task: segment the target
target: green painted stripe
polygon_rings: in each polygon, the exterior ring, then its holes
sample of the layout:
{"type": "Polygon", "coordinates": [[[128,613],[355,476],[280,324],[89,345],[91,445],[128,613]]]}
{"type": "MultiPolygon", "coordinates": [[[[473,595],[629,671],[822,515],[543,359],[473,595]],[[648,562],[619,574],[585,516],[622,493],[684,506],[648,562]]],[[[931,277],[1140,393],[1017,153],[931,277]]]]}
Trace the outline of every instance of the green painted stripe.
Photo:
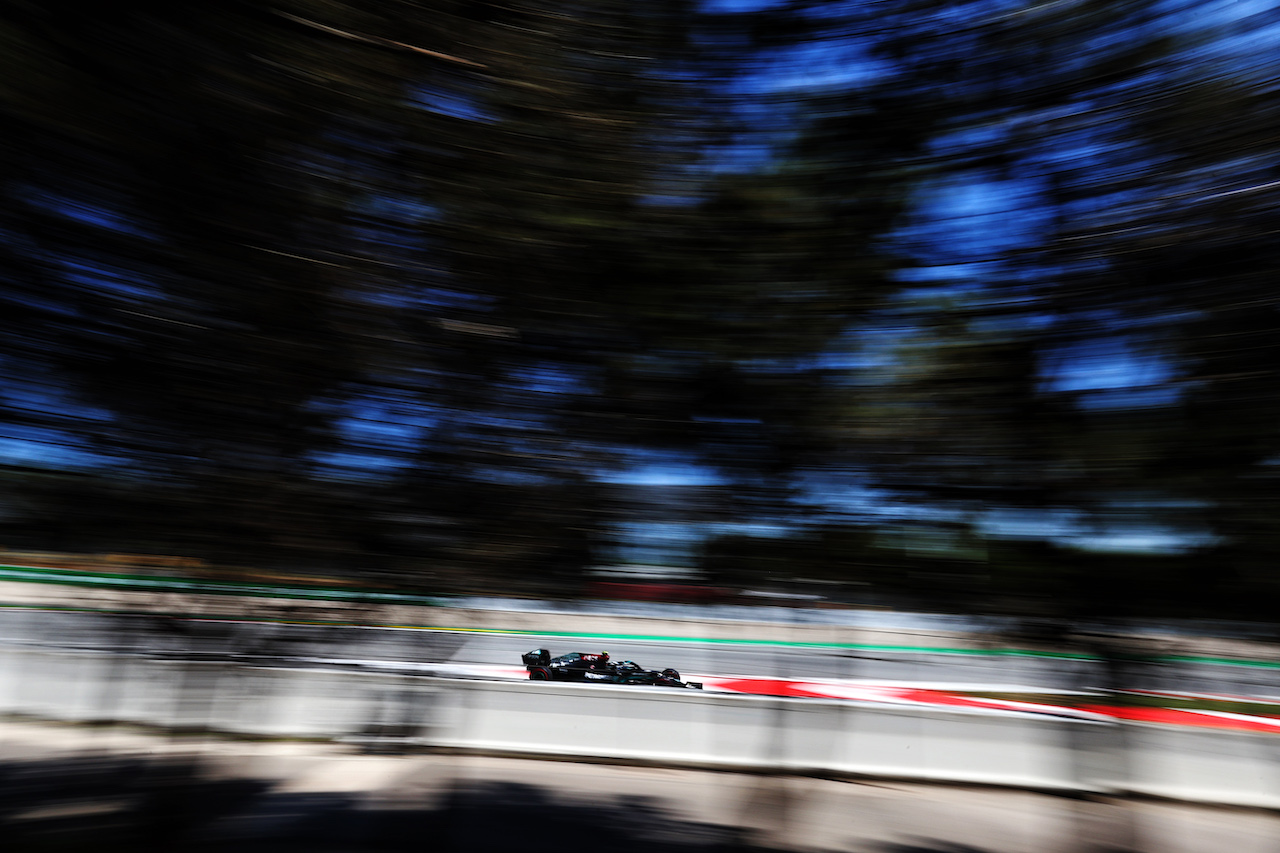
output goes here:
{"type": "Polygon", "coordinates": [[[1270,661],[1200,656],[1166,656],[1152,659],[1163,662],[1176,663],[1187,663],[1213,665],[1231,665],[1251,667],[1276,669],[1280,668],[1280,661],[1270,661]]]}
{"type": "Polygon", "coordinates": [[[1071,653],[1057,653],[1015,649],[964,649],[960,648],[848,643],[828,643],[738,638],[718,638],[589,632],[542,631],[524,629],[478,628],[451,626],[378,623],[358,623],[336,620],[257,617],[242,617],[227,615],[157,613],[152,611],[30,604],[0,603],[0,608],[64,612],[81,612],[114,615],[145,616],[165,615],[177,619],[247,623],[292,624],[321,626],[423,631],[520,637],[535,637],[568,640],[612,642],[652,642],[673,644],[772,647],[866,651],[871,652],[929,655],[959,655],[997,657],[1038,657],[1056,659],[1090,660],[1090,656],[1071,653]]]}
{"type": "Polygon", "coordinates": [[[94,572],[43,567],[0,566],[0,580],[102,588],[124,588],[133,591],[174,591],[221,595],[231,595],[309,600],[326,600],[410,604],[426,606],[448,606],[442,598],[404,593],[392,593],[365,588],[345,589],[299,584],[283,586],[262,583],[190,579],[164,575],[144,575],[110,572],[94,572]]]}
{"type": "MultiPolygon", "coordinates": [[[[283,588],[264,584],[190,580],[172,577],[37,567],[0,566],[0,578],[28,582],[114,588],[123,587],[136,591],[181,591],[214,594],[316,600],[381,601],[385,603],[411,603],[429,606],[448,606],[442,599],[402,594],[377,593],[365,590],[337,590],[296,586],[283,588]]],[[[1030,651],[1017,649],[981,650],[975,649],[786,641],[669,636],[458,628],[454,627],[371,625],[367,627],[398,627],[406,629],[554,637],[564,639],[597,639],[601,640],[712,644],[871,651],[890,653],[952,655],[1042,657],[1056,659],[1090,659],[1087,655],[1030,651]]],[[[58,609],[124,613],[141,611],[113,611],[66,607],[58,609]]],[[[357,625],[338,621],[309,622],[305,624],[357,625]]],[[[239,621],[282,621],[286,620],[256,619],[239,621]]],[[[208,618],[178,615],[177,618],[208,618]]]]}
{"type": "MultiPolygon", "coordinates": [[[[570,632],[511,630],[460,629],[528,636],[551,637],[569,640],[599,640],[611,642],[654,642],[665,643],[778,647],[805,649],[851,650],[889,653],[1001,657],[1039,657],[1057,659],[1090,660],[1091,656],[1072,653],[1043,652],[1010,648],[1000,649],[966,649],[962,648],[825,642],[818,642],[733,638],[688,637],[668,635],[609,634],[587,632],[570,632]]],[[[424,630],[458,630],[445,628],[424,628],[424,630]]]]}
{"type": "MultiPolygon", "coordinates": [[[[395,603],[442,607],[450,606],[446,599],[365,589],[335,589],[300,585],[284,587],[258,583],[184,579],[170,576],[88,571],[69,569],[0,565],[0,580],[147,591],[182,591],[210,594],[312,600],[395,603]]],[[[1062,651],[1047,651],[1013,648],[988,649],[847,643],[826,643],[777,640],[692,637],[667,635],[617,634],[439,626],[374,624],[327,620],[218,617],[218,621],[252,622],[347,627],[391,628],[461,633],[549,637],[568,640],[628,641],[845,650],[886,653],[986,657],[1017,657],[1062,660],[1098,660],[1094,655],[1062,651]]],[[[1280,669],[1280,661],[1203,656],[1173,655],[1145,658],[1148,662],[1212,665],[1280,669]]],[[[0,607],[71,612],[92,612],[125,615],[155,614],[149,611],[0,603],[0,607]]],[[[165,614],[181,619],[211,619],[207,614],[165,614]]]]}

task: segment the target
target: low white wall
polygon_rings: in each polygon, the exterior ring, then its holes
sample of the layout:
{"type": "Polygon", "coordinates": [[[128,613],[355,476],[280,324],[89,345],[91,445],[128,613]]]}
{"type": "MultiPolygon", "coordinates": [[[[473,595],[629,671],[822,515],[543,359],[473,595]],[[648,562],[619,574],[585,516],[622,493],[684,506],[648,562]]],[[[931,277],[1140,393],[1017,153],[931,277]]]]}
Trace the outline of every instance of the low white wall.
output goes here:
{"type": "Polygon", "coordinates": [[[743,696],[702,691],[524,682],[463,681],[351,671],[261,668],[224,663],[165,660],[12,647],[0,654],[0,713],[70,721],[107,720],[162,727],[208,728],[235,734],[299,738],[408,737],[431,746],[481,751],[574,756],[732,769],[773,769],[809,774],[855,775],[1002,785],[1019,788],[1135,793],[1232,805],[1280,808],[1280,737],[1266,735],[939,709],[865,705],[834,701],[743,696]]]}
{"type": "Polygon", "coordinates": [[[1115,776],[1104,780],[1106,784],[1121,790],[1169,798],[1275,809],[1280,806],[1280,734],[1217,731],[1161,726],[1124,726],[1122,754],[1128,761],[1115,776]]]}
{"type": "Polygon", "coordinates": [[[990,715],[962,711],[860,705],[838,701],[783,699],[702,692],[537,683],[459,682],[448,685],[439,698],[440,726],[430,737],[440,745],[494,750],[628,758],[729,767],[781,768],[794,771],[988,783],[1031,788],[1078,790],[1081,786],[1067,744],[1065,728],[1077,724],[1068,720],[990,715]]]}

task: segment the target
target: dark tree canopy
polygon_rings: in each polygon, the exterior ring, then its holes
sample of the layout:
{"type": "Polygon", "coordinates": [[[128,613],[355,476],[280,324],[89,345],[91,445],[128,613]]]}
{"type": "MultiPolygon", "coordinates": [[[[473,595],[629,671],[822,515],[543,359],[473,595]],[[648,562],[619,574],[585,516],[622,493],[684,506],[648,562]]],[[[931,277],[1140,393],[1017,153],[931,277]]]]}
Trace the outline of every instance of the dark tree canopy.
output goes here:
{"type": "Polygon", "coordinates": [[[351,574],[438,589],[573,590],[587,568],[618,561],[652,531],[686,544],[655,558],[739,586],[810,577],[855,598],[1027,613],[1257,616],[1275,603],[1274,475],[1280,448],[1275,305],[1276,92],[1268,60],[1274,25],[1223,4],[902,0],[888,3],[468,2],[241,2],[6,5],[0,16],[0,352],[5,544],[12,548],[183,554],[216,562],[351,574]]]}

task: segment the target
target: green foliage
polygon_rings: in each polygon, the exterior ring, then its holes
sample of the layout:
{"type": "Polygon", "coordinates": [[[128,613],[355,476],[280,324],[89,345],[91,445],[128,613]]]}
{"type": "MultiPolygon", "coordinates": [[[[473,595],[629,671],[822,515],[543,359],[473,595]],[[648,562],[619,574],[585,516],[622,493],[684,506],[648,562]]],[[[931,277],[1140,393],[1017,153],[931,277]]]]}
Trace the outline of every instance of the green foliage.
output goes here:
{"type": "Polygon", "coordinates": [[[35,547],[176,552],[221,561],[356,572],[444,589],[573,590],[583,569],[607,559],[635,520],[684,523],[724,533],[703,546],[701,569],[723,583],[748,585],[798,577],[853,585],[851,597],[1067,618],[1261,613],[1276,600],[1273,466],[1280,459],[1273,231],[1276,105],[1265,61],[1227,25],[1215,33],[1175,2],[791,4],[745,14],[705,14],[691,2],[243,2],[122,5],[69,13],[57,4],[9,3],[0,15],[0,155],[0,358],[7,372],[0,414],[7,438],[67,448],[45,465],[75,474],[8,479],[10,539],[35,547]],[[688,498],[667,486],[618,487],[636,459],[687,462],[715,484],[688,498]],[[1126,555],[1107,543],[1126,538],[1158,543],[1126,555]]]}

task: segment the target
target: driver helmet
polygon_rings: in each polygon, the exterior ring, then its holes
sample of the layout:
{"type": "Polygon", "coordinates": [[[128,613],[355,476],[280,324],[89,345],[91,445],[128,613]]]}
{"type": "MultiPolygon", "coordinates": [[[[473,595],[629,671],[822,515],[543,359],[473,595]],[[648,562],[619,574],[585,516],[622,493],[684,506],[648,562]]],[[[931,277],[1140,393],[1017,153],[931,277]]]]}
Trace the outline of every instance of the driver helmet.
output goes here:
{"type": "Polygon", "coordinates": [[[600,654],[600,660],[607,662],[609,659],[609,653],[606,651],[602,651],[600,654]]]}

